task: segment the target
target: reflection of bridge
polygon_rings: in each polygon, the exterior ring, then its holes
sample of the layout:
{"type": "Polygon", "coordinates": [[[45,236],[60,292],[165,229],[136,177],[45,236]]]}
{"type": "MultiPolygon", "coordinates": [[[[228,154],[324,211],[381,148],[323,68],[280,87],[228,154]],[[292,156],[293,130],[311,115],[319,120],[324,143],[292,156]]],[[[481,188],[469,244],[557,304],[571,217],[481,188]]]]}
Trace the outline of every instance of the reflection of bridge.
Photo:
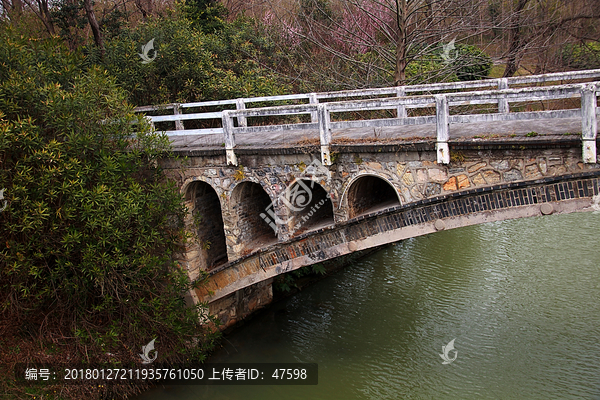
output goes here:
{"type": "Polygon", "coordinates": [[[158,129],[164,129],[172,137],[176,154],[189,156],[187,160],[163,159],[163,165],[180,185],[190,211],[189,226],[199,237],[180,257],[194,278],[201,269],[210,273],[208,285],[193,295],[210,302],[211,312],[217,314],[227,326],[272,299],[271,280],[279,274],[339,256],[439,230],[504,219],[588,210],[599,192],[600,170],[596,159],[597,105],[600,82],[579,82],[600,77],[600,70],[519,78],[317,94],[269,97],[140,108],[157,115],[150,116],[158,129]],[[208,107],[222,107],[235,104],[236,110],[214,111],[208,107]],[[562,85],[526,87],[555,81],[570,82],[562,85]],[[498,90],[455,92],[493,87],[498,90]],[[273,106],[274,102],[305,102],[273,106]],[[245,108],[253,102],[261,108],[245,108]]]}

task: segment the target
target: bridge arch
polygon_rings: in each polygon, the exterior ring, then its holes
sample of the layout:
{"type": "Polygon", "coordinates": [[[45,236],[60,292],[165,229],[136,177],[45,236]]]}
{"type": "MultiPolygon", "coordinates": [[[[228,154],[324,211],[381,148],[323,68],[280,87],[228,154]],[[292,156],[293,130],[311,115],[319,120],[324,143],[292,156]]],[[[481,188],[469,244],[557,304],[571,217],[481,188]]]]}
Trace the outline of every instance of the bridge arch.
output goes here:
{"type": "Polygon", "coordinates": [[[317,229],[334,224],[334,212],[330,194],[314,179],[306,178],[297,178],[286,189],[281,198],[288,211],[288,219],[287,223],[289,231],[295,236],[304,232],[317,229]]]}
{"type": "Polygon", "coordinates": [[[200,180],[196,180],[189,183],[185,188],[185,202],[189,211],[186,223],[187,229],[195,235],[191,246],[188,250],[188,261],[191,271],[198,269],[209,271],[228,261],[226,241],[222,213],[222,205],[215,189],[207,182],[200,180]]]}
{"type": "Polygon", "coordinates": [[[235,238],[235,242],[233,245],[233,252],[238,256],[242,256],[251,252],[257,248],[277,242],[277,227],[273,217],[275,212],[273,201],[261,184],[250,180],[246,180],[237,184],[231,193],[230,202],[230,208],[233,222],[232,227],[235,238]]]}
{"type": "Polygon", "coordinates": [[[296,269],[357,251],[363,250],[438,231],[503,220],[585,211],[598,211],[600,194],[600,170],[576,174],[496,185],[478,189],[463,190],[455,194],[439,196],[409,204],[364,218],[337,224],[335,228],[317,232],[309,238],[300,238],[265,249],[252,257],[230,265],[234,272],[225,271],[218,277],[212,280],[197,295],[210,303],[241,289],[296,269]]]}
{"type": "Polygon", "coordinates": [[[342,196],[342,200],[339,206],[340,209],[345,208],[348,210],[347,218],[350,219],[373,212],[401,205],[402,201],[400,196],[397,190],[387,178],[379,175],[368,173],[363,173],[354,177],[347,184],[342,196]]]}

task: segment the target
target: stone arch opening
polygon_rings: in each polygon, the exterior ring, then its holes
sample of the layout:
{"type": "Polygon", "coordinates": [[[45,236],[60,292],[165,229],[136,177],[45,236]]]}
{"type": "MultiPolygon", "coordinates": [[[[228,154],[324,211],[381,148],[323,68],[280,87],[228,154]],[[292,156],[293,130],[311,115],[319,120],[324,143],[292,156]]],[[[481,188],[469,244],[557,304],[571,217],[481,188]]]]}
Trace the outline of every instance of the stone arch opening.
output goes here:
{"type": "Polygon", "coordinates": [[[371,175],[365,175],[355,180],[351,185],[347,193],[348,217],[351,219],[359,216],[393,207],[401,205],[395,188],[389,182],[382,178],[371,175]]]}
{"type": "Polygon", "coordinates": [[[270,217],[274,212],[271,198],[269,196],[260,184],[247,181],[238,184],[232,192],[231,203],[236,222],[233,229],[239,232],[237,239],[237,243],[242,250],[241,255],[249,252],[255,249],[272,243],[277,241],[276,228],[274,220],[270,217]],[[263,218],[264,215],[267,219],[263,218]]]}
{"type": "Polygon", "coordinates": [[[289,228],[293,235],[298,235],[304,232],[317,229],[334,224],[334,220],[333,205],[327,192],[321,185],[314,181],[306,179],[302,179],[294,182],[286,191],[286,199],[283,203],[290,203],[288,207],[290,214],[289,228]]]}
{"type": "Polygon", "coordinates": [[[225,234],[221,206],[217,193],[207,182],[197,181],[191,183],[188,187],[186,193],[186,203],[191,211],[188,223],[195,236],[192,242],[194,247],[187,253],[193,257],[190,261],[192,268],[198,267],[203,270],[209,271],[222,264],[228,262],[225,234]]]}

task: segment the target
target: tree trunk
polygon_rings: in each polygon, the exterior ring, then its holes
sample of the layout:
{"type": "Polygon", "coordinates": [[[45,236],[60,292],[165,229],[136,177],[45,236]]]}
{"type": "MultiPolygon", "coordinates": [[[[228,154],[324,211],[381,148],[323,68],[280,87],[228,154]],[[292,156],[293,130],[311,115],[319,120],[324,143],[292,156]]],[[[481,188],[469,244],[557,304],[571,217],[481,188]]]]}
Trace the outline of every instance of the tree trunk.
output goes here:
{"type": "Polygon", "coordinates": [[[34,13],[42,22],[51,36],[55,35],[55,32],[52,20],[48,6],[48,0],[23,0],[24,2],[34,13]]]}
{"type": "Polygon", "coordinates": [[[397,87],[403,85],[406,81],[406,76],[405,72],[407,64],[407,23],[406,19],[408,14],[407,9],[407,4],[406,0],[396,0],[396,22],[398,30],[398,34],[396,44],[396,60],[394,76],[394,83],[397,87]]]}
{"type": "Polygon", "coordinates": [[[93,33],[94,39],[96,45],[100,50],[102,58],[104,57],[105,47],[104,49],[103,37],[98,23],[95,16],[92,5],[91,0],[84,0],[84,5],[86,13],[87,18],[93,33]]]}
{"type": "Polygon", "coordinates": [[[522,18],[522,14],[529,0],[518,0],[517,6],[511,18],[512,19],[510,29],[510,44],[506,64],[506,68],[502,77],[511,77],[516,73],[519,67],[521,56],[521,52],[523,45],[521,28],[522,18]]]}

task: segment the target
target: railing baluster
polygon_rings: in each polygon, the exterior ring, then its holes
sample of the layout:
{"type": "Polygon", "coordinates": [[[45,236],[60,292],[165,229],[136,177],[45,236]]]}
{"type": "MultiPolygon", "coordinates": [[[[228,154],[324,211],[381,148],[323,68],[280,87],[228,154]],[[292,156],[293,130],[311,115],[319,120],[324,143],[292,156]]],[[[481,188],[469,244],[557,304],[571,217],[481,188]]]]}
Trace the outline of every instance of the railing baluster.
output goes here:
{"type": "Polygon", "coordinates": [[[436,109],[436,125],[437,141],[436,145],[437,153],[437,164],[450,164],[450,157],[448,141],[449,139],[449,107],[447,99],[445,95],[435,95],[436,109]]]}
{"type": "Polygon", "coordinates": [[[596,110],[597,106],[596,91],[597,87],[593,84],[588,84],[581,92],[581,104],[582,126],[582,154],[584,163],[596,163],[597,157],[596,148],[597,126],[596,110]]]}
{"type": "MultiPolygon", "coordinates": [[[[407,113],[405,105],[401,104],[403,105],[398,105],[397,110],[397,118],[405,118],[407,117],[407,113]]],[[[400,86],[396,88],[396,93],[397,97],[403,97],[406,95],[404,86],[400,86]]]]}
{"type": "Polygon", "coordinates": [[[321,154],[322,164],[327,166],[331,165],[330,152],[329,146],[331,142],[332,137],[330,127],[330,116],[325,104],[318,104],[317,109],[319,128],[320,139],[321,149],[321,154]]]}
{"type": "MultiPolygon", "coordinates": [[[[178,130],[185,130],[184,125],[182,120],[176,120],[175,123],[175,129],[178,130]]],[[[173,109],[174,115],[180,115],[181,113],[180,105],[179,103],[175,103],[173,109]]]]}
{"type": "MultiPolygon", "coordinates": [[[[317,95],[316,93],[311,93],[307,96],[309,96],[309,103],[312,104],[318,104],[318,100],[317,95]]],[[[317,111],[311,111],[311,122],[314,123],[318,122],[318,115],[317,111]]]]}
{"type": "MultiPolygon", "coordinates": [[[[509,113],[510,110],[508,100],[505,98],[500,98],[498,101],[498,112],[501,113],[509,113]]],[[[506,78],[501,78],[498,82],[498,89],[500,90],[507,89],[509,88],[508,79],[506,78]]]]}
{"type": "Polygon", "coordinates": [[[235,141],[233,131],[233,121],[230,115],[230,111],[224,110],[222,113],[222,122],[224,137],[227,161],[227,165],[238,165],[236,156],[234,150],[235,145],[235,141]]]}
{"type": "MultiPolygon", "coordinates": [[[[244,100],[243,98],[240,98],[236,99],[236,109],[238,110],[242,110],[246,109],[244,100]]],[[[246,117],[242,116],[237,116],[238,126],[242,127],[246,127],[247,126],[247,122],[246,117]]]]}

